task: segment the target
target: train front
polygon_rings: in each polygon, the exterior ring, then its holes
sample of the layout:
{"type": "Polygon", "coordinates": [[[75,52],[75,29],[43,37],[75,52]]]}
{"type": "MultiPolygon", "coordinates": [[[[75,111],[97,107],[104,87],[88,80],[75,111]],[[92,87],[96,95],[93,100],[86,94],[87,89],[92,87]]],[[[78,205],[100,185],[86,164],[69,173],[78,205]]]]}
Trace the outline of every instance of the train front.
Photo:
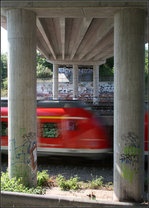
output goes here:
{"type": "Polygon", "coordinates": [[[64,146],[70,151],[72,155],[87,157],[98,157],[102,155],[103,155],[103,153],[111,152],[112,148],[112,142],[109,136],[108,131],[105,125],[101,119],[96,117],[92,112],[88,110],[88,106],[78,103],[74,105],[71,104],[71,107],[65,107],[65,112],[67,116],[68,119],[63,122],[63,139],[65,142],[64,146]]]}

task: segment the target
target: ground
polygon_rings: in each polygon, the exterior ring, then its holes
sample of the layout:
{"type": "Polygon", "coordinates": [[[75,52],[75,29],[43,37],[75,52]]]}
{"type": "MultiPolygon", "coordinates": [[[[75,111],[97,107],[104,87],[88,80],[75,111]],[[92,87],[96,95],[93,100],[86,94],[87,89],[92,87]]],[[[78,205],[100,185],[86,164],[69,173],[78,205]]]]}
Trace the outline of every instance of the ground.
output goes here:
{"type": "Polygon", "coordinates": [[[74,197],[84,199],[88,199],[104,201],[111,202],[113,201],[113,190],[95,189],[83,189],[75,191],[73,190],[67,191],[63,191],[59,189],[61,188],[57,187],[54,187],[50,188],[49,190],[49,187],[46,191],[46,195],[53,196],[53,195],[56,196],[74,197]]]}

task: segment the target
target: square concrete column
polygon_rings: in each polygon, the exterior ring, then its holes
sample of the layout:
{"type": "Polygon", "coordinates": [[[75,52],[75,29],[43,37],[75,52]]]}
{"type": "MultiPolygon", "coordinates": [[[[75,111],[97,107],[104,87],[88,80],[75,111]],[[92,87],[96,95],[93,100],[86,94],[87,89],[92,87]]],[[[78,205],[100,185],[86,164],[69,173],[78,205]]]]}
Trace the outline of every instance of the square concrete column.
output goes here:
{"type": "Polygon", "coordinates": [[[54,100],[58,100],[58,64],[53,64],[53,98],[54,100]]]}
{"type": "Polygon", "coordinates": [[[78,100],[78,67],[75,63],[73,66],[73,100],[78,100]]]}
{"type": "Polygon", "coordinates": [[[124,9],[115,14],[114,21],[114,199],[120,201],[135,201],[139,202],[143,199],[144,185],[144,64],[145,54],[144,56],[145,48],[145,11],[140,9],[130,8],[132,9],[124,9]]]}
{"type": "Polygon", "coordinates": [[[98,93],[99,85],[99,66],[97,65],[93,65],[93,104],[97,104],[95,105],[99,104],[99,91],[98,93]]]}
{"type": "Polygon", "coordinates": [[[8,47],[9,45],[8,58],[8,141],[8,166],[10,178],[15,177],[22,177],[22,183],[26,185],[32,186],[36,185],[37,161],[37,152],[36,129],[37,124],[36,119],[36,17],[33,12],[21,9],[11,9],[7,11],[8,47]]]}

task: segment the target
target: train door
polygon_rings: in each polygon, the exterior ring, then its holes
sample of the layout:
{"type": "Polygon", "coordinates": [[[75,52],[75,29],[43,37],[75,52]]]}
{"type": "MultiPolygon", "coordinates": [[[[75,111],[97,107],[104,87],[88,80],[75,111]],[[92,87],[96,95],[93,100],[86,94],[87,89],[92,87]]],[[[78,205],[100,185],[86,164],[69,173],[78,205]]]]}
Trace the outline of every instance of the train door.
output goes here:
{"type": "Polygon", "coordinates": [[[2,118],[1,121],[1,148],[2,152],[4,152],[8,150],[8,118],[2,118]]]}
{"type": "Polygon", "coordinates": [[[79,121],[76,119],[66,119],[62,121],[62,126],[63,132],[62,130],[63,134],[62,136],[63,140],[64,148],[71,148],[75,149],[78,148],[79,144],[78,145],[79,137],[79,121]]]}

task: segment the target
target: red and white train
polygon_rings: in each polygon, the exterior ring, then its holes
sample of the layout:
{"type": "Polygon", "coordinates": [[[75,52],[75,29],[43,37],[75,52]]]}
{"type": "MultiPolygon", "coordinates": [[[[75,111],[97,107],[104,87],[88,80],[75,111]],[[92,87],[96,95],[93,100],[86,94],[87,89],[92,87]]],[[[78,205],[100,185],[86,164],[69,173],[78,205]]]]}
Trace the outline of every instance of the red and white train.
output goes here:
{"type": "MultiPolygon", "coordinates": [[[[98,157],[102,153],[112,152],[112,134],[110,138],[107,129],[101,118],[96,118],[90,110],[88,110],[88,106],[75,101],[38,101],[37,104],[37,120],[38,138],[37,147],[38,154],[43,155],[62,155],[85,156],[89,157],[92,156],[98,157]]],[[[8,109],[5,100],[4,104],[1,108],[1,122],[2,127],[1,138],[1,148],[2,152],[8,152],[8,109]]],[[[145,155],[148,151],[148,117],[146,112],[145,119],[145,155]]]]}
{"type": "MultiPolygon", "coordinates": [[[[88,109],[88,106],[75,101],[38,101],[37,104],[37,116],[38,138],[37,147],[38,154],[42,155],[46,154],[59,155],[64,155],[87,156],[99,156],[100,153],[106,153],[112,151],[112,141],[110,141],[109,136],[105,127],[100,119],[95,117],[88,109]]],[[[6,152],[8,149],[8,107],[2,107],[1,110],[2,134],[1,141],[1,148],[2,152],[6,152]]]]}

